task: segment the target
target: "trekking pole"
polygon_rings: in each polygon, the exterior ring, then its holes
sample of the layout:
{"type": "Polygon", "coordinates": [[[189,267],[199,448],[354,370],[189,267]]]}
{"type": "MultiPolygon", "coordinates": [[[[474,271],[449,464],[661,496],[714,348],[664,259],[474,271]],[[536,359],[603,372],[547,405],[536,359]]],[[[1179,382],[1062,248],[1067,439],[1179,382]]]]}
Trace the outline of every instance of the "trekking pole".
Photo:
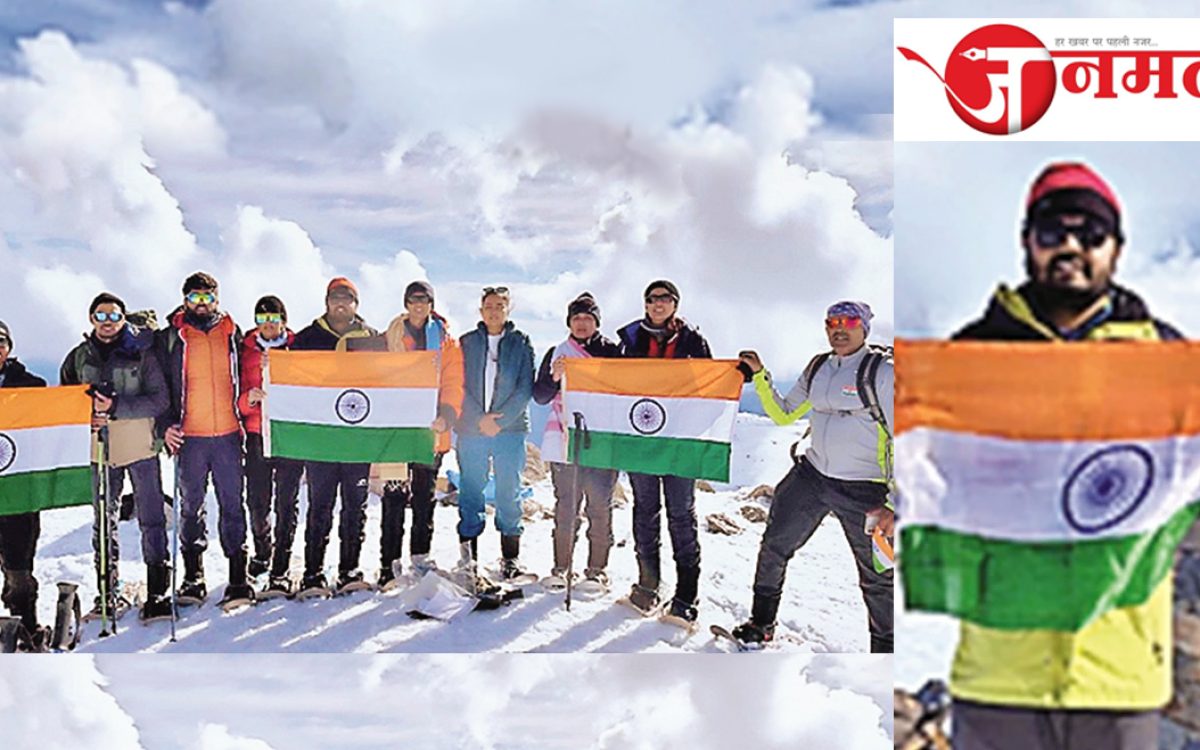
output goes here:
{"type": "Polygon", "coordinates": [[[582,499],[579,495],[579,473],[580,467],[579,460],[581,448],[590,448],[590,437],[583,414],[577,411],[573,413],[575,439],[570,441],[572,474],[571,487],[571,500],[574,505],[574,512],[571,523],[567,575],[567,584],[565,605],[568,612],[571,608],[573,585],[573,563],[578,524],[578,518],[582,505],[582,499]]]}
{"type": "Polygon", "coordinates": [[[180,488],[181,466],[178,450],[173,456],[174,470],[174,477],[172,507],[172,554],[171,577],[171,617],[170,642],[176,642],[176,623],[178,614],[177,593],[177,587],[176,583],[178,562],[180,488]]]}
{"type": "MultiPolygon", "coordinates": [[[[109,480],[108,473],[109,454],[108,427],[100,427],[98,435],[101,450],[98,471],[98,529],[100,584],[100,609],[102,628],[99,637],[104,638],[110,635],[108,628],[111,613],[109,609],[110,589],[109,582],[108,557],[109,540],[108,509],[109,480]]],[[[112,634],[116,634],[116,624],[114,620],[112,634]]]]}

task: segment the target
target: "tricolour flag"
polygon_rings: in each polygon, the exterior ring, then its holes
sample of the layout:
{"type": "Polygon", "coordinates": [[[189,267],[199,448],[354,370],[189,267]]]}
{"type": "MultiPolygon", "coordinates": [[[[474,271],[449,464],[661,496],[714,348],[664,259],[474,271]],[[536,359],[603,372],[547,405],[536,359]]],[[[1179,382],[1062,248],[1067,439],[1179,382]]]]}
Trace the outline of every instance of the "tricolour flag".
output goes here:
{"type": "Polygon", "coordinates": [[[727,482],[729,477],[731,442],[743,380],[732,361],[693,359],[672,360],[579,358],[565,360],[564,395],[564,416],[569,435],[569,446],[580,439],[574,414],[580,413],[586,433],[580,452],[579,464],[586,466],[727,482]]]}
{"type": "Polygon", "coordinates": [[[908,608],[949,613],[992,629],[1077,631],[1111,611],[1142,606],[1168,580],[1176,547],[1196,517],[1200,479],[1200,347],[1185,343],[1154,345],[1138,342],[1008,344],[900,342],[897,348],[897,482],[900,493],[901,567],[908,608]]]}
{"type": "Polygon", "coordinates": [[[437,352],[270,351],[263,376],[267,396],[264,408],[264,442],[270,456],[341,463],[433,462],[434,438],[431,426],[436,416],[438,389],[437,352]]]}
{"type": "Polygon", "coordinates": [[[91,403],[84,386],[0,389],[0,516],[55,508],[90,504],[92,495],[89,463],[91,403]]]}

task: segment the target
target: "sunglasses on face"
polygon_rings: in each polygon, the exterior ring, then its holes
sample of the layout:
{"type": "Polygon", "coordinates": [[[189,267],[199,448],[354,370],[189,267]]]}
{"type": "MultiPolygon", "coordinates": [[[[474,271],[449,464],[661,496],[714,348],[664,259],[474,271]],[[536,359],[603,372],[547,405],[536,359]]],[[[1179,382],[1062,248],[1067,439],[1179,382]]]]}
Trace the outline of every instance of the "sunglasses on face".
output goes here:
{"type": "Polygon", "coordinates": [[[97,311],[92,314],[93,320],[98,323],[113,322],[115,323],[123,320],[125,316],[123,312],[109,312],[97,311]]]}
{"type": "Polygon", "coordinates": [[[653,294],[645,296],[645,303],[650,304],[658,302],[664,302],[673,301],[674,297],[668,293],[661,293],[657,294],[653,294]]]}
{"type": "Polygon", "coordinates": [[[7,339],[3,337],[0,337],[0,347],[5,348],[11,348],[11,342],[7,339]]]}
{"type": "Polygon", "coordinates": [[[408,303],[419,304],[428,304],[432,301],[428,296],[424,295],[414,295],[409,297],[407,301],[408,303]]]}
{"type": "Polygon", "coordinates": [[[856,329],[862,327],[862,318],[855,316],[832,316],[827,318],[825,322],[826,327],[830,329],[836,329],[840,328],[847,329],[856,329]]]}
{"type": "Polygon", "coordinates": [[[186,297],[187,302],[193,305],[211,305],[216,302],[216,294],[211,292],[190,292],[186,297]]]}
{"type": "Polygon", "coordinates": [[[271,324],[283,324],[283,315],[280,313],[257,313],[255,316],[255,320],[258,325],[271,324]]]}
{"type": "Polygon", "coordinates": [[[1050,220],[1034,225],[1034,239],[1037,245],[1047,248],[1058,247],[1066,242],[1068,235],[1074,235],[1081,247],[1088,250],[1097,248],[1104,244],[1111,235],[1110,231],[1099,223],[1088,221],[1076,226],[1068,226],[1059,221],[1050,220]]]}

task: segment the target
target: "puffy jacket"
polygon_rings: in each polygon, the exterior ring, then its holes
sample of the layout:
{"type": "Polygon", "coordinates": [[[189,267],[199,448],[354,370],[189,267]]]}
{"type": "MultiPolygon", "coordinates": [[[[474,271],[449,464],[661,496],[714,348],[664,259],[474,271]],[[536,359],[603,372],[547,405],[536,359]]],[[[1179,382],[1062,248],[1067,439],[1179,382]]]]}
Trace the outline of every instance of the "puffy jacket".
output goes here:
{"type": "Polygon", "coordinates": [[[156,348],[170,392],[171,405],[159,418],[158,430],[160,437],[170,425],[182,424],[185,435],[200,437],[222,436],[241,430],[236,407],[238,395],[238,359],[242,341],[242,332],[227,314],[221,312],[207,331],[196,327],[181,309],[172,314],[169,325],[156,332],[156,348]]]}
{"type": "MultiPolygon", "coordinates": [[[[253,389],[261,389],[263,382],[263,349],[258,340],[258,327],[248,332],[243,340],[239,367],[241,390],[238,400],[238,409],[243,419],[245,431],[249,434],[262,434],[262,407],[261,403],[252,406],[249,401],[249,392],[253,389]]],[[[297,335],[290,330],[286,330],[284,343],[277,348],[282,349],[290,349],[297,335]]]]}
{"type": "MultiPolygon", "coordinates": [[[[781,396],[775,388],[768,371],[762,368],[753,378],[754,387],[768,415],[778,424],[790,424],[808,413],[812,432],[812,439],[805,455],[814,468],[826,477],[853,481],[868,480],[877,481],[886,480],[886,437],[863,404],[857,389],[857,372],[869,348],[864,346],[848,356],[830,355],[813,374],[811,391],[802,375],[786,396],[781,396]]],[[[887,423],[893,425],[894,366],[884,359],[876,373],[875,389],[887,423]]]]}
{"type": "MultiPolygon", "coordinates": [[[[1143,604],[1111,610],[1077,632],[1046,630],[997,630],[962,621],[951,677],[951,691],[959,697],[983,703],[1053,709],[1151,710],[1164,706],[1171,697],[1172,621],[1172,576],[1168,576],[1143,604]]],[[[1131,291],[1115,286],[1103,311],[1075,331],[1057,332],[1035,312],[1026,286],[1013,291],[1001,286],[992,300],[984,317],[955,334],[956,339],[991,340],[1087,340],[1120,339],[1161,340],[1182,338],[1176,329],[1151,317],[1145,303],[1131,291]]]]}
{"type": "Polygon", "coordinates": [[[28,372],[24,365],[13,357],[6,359],[3,366],[0,370],[0,387],[9,388],[36,387],[46,387],[47,383],[44,379],[28,372]]]}
{"type": "Polygon", "coordinates": [[[67,355],[60,369],[60,385],[95,385],[110,382],[116,395],[110,417],[116,420],[156,418],[170,408],[170,396],[160,363],[154,351],[154,335],[152,331],[125,325],[109,356],[104,358],[92,334],[88,336],[67,355]]]}
{"type": "Polygon", "coordinates": [[[111,448],[109,455],[112,465],[125,465],[156,455],[160,447],[154,440],[154,421],[170,407],[170,394],[158,357],[154,350],[154,336],[152,331],[128,324],[123,327],[111,349],[105,350],[92,335],[85,335],[84,340],[67,355],[60,369],[60,384],[65,385],[89,385],[110,384],[116,394],[110,414],[112,420],[108,432],[111,448]]]}
{"type": "MultiPolygon", "coordinates": [[[[427,342],[421,348],[406,329],[407,314],[402,314],[391,321],[385,334],[389,351],[408,351],[429,350],[428,337],[432,335],[438,336],[439,365],[440,375],[438,401],[438,413],[451,427],[456,423],[462,410],[463,398],[463,365],[462,354],[457,341],[449,332],[447,320],[433,311],[425,329],[427,342]]],[[[451,446],[451,437],[449,431],[437,435],[435,449],[438,453],[448,452],[451,446]]]]}
{"type": "Polygon", "coordinates": [[[501,431],[527,433],[529,429],[528,405],[532,395],[534,354],[528,336],[515,328],[515,324],[511,320],[505,324],[504,335],[499,339],[497,373],[491,410],[484,405],[486,361],[488,350],[488,336],[485,324],[480,322],[476,329],[463,335],[459,342],[462,350],[464,377],[464,391],[463,404],[457,430],[460,435],[479,435],[478,421],[489,411],[500,412],[502,416],[498,420],[501,431]]]}
{"type": "Polygon", "coordinates": [[[671,333],[660,346],[645,324],[649,324],[647,319],[634,321],[617,331],[623,357],[698,358],[712,358],[708,343],[698,329],[690,325],[682,317],[674,316],[667,324],[671,333]]]}

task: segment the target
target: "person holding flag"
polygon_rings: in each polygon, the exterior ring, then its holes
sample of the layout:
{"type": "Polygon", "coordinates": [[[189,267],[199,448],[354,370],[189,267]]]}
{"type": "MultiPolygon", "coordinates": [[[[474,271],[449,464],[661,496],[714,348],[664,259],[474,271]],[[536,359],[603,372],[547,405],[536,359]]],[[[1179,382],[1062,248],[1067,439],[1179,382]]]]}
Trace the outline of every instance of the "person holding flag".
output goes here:
{"type": "MultiPolygon", "coordinates": [[[[422,575],[437,567],[429,556],[434,528],[434,490],[443,457],[451,449],[450,430],[461,412],[463,397],[463,363],[457,339],[450,334],[447,320],[435,311],[434,289],[427,281],[413,281],[405,290],[404,301],[406,312],[392,320],[385,333],[388,351],[437,351],[440,379],[438,393],[438,414],[431,428],[437,433],[433,464],[407,463],[407,477],[397,479],[380,476],[384,484],[381,500],[382,513],[380,550],[381,566],[378,582],[379,589],[388,588],[395,579],[395,563],[400,559],[405,523],[405,505],[411,505],[412,525],[410,536],[410,562],[415,573],[422,575]]],[[[393,465],[379,465],[379,471],[384,472],[393,465]]]]}
{"type": "MultiPolygon", "coordinates": [[[[37,651],[48,639],[46,630],[38,627],[37,614],[38,582],[33,573],[35,554],[40,533],[40,515],[38,511],[8,514],[0,507],[0,565],[4,577],[2,595],[3,603],[12,615],[20,618],[26,631],[35,642],[32,647],[37,651]]],[[[0,320],[0,388],[41,388],[47,385],[46,380],[29,372],[24,365],[11,355],[14,345],[9,326],[0,320]]]]}
{"type": "MultiPolygon", "coordinates": [[[[323,570],[325,554],[332,528],[334,508],[340,487],[342,507],[339,522],[340,552],[335,591],[342,592],[369,587],[359,567],[361,549],[364,538],[370,464],[320,461],[305,461],[309,502],[305,539],[305,569],[299,592],[324,593],[330,591],[323,570]]],[[[347,351],[351,340],[378,337],[379,333],[367,324],[357,313],[359,300],[357,287],[346,277],[336,277],[329,282],[326,293],[326,312],[297,334],[291,348],[297,351],[347,351]]]]}
{"type": "Polygon", "coordinates": [[[1086,163],[1067,161],[1048,164],[1033,181],[1026,196],[1020,234],[1027,280],[1013,290],[1001,284],[983,316],[952,335],[957,344],[912,342],[901,356],[902,368],[918,367],[902,378],[899,481],[905,598],[909,609],[950,613],[961,620],[951,677],[954,748],[961,750],[1137,750],[1157,747],[1160,710],[1171,698],[1172,634],[1172,563],[1176,546],[1196,518],[1192,404],[1171,373],[1194,371],[1192,348],[1087,343],[1118,340],[1156,342],[1182,339],[1178,330],[1152,315],[1142,298],[1112,280],[1125,243],[1120,200],[1108,182],[1086,163]]]}
{"type": "Polygon", "coordinates": [[[583,292],[567,306],[567,325],[570,333],[566,340],[548,350],[541,363],[533,388],[533,398],[538,404],[551,404],[551,412],[546,424],[541,450],[541,458],[550,464],[552,482],[557,500],[553,533],[554,561],[550,575],[542,580],[543,587],[552,590],[565,589],[576,537],[581,521],[579,514],[586,496],[589,552],[584,578],[590,588],[599,591],[607,590],[609,585],[606,569],[612,544],[612,500],[618,474],[617,470],[573,465],[567,453],[569,419],[564,410],[561,386],[567,359],[599,357],[620,358],[620,346],[600,334],[600,308],[590,292],[583,292]]]}
{"type": "MultiPolygon", "coordinates": [[[[665,500],[668,523],[677,575],[675,592],[669,607],[669,615],[692,624],[696,621],[700,570],[700,550],[695,509],[695,480],[687,477],[630,472],[629,477],[634,497],[634,537],[640,577],[628,596],[628,605],[648,616],[657,613],[661,605],[660,584],[660,546],[662,506],[665,500]]],[[[700,332],[676,313],[681,296],[676,285],[667,279],[650,282],[644,293],[645,316],[626,325],[618,331],[622,357],[662,359],[712,358],[708,342],[700,332]]]]}
{"type": "Polygon", "coordinates": [[[867,303],[843,300],[828,307],[824,326],[832,351],[815,357],[786,396],[781,396],[756,352],[742,351],[740,358],[768,415],[778,424],[788,424],[808,415],[813,435],[807,449],[775,489],[757,561],[751,619],[731,631],[743,643],[760,644],[772,641],[787,565],[831,512],[837,517],[857,564],[859,583],[868,613],[871,652],[893,652],[893,570],[877,564],[871,534],[876,524],[884,537],[893,536],[893,510],[889,495],[894,373],[891,361],[865,344],[873,314],[867,303]],[[862,399],[867,389],[873,391],[874,399],[862,399]],[[873,400],[879,411],[867,405],[873,400]]]}

